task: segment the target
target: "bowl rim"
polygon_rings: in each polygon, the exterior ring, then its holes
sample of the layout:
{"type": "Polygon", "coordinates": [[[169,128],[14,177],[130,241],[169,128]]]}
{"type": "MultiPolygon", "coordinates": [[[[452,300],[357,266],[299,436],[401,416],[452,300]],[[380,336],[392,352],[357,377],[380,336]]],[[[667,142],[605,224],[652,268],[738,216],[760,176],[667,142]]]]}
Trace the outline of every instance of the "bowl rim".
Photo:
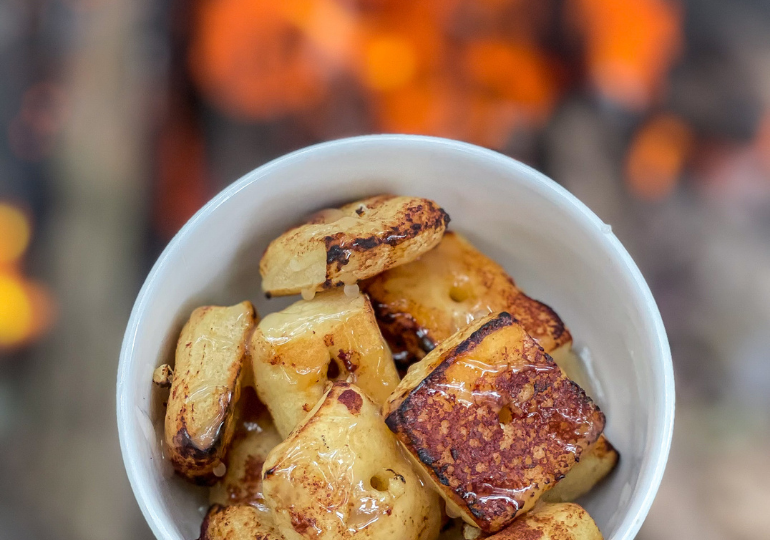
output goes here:
{"type": "Polygon", "coordinates": [[[601,237],[629,277],[644,308],[643,313],[650,325],[661,376],[654,384],[662,395],[656,415],[660,416],[658,438],[649,449],[652,456],[646,476],[641,495],[632,500],[629,510],[620,523],[613,539],[631,540],[635,537],[648,513],[656,495],[664,473],[670,450],[675,412],[675,392],[673,368],[668,340],[659,310],[647,283],[630,255],[613,233],[607,233],[607,225],[583,203],[566,189],[540,172],[506,155],[468,143],[439,137],[397,134],[376,134],[344,138],[312,145],[292,152],[270,161],[247,173],[221,191],[190,218],[163,250],[146,278],[134,303],[121,346],[117,378],[116,407],[120,447],[126,472],[136,500],[144,517],[157,539],[164,540],[176,539],[175,534],[170,530],[166,519],[147,502],[152,498],[145,482],[141,482],[136,446],[126,431],[132,420],[133,403],[128,402],[128,387],[124,383],[134,362],[134,351],[139,325],[153,296],[159,275],[167,266],[169,258],[219,206],[253,183],[265,180],[275,170],[310,155],[327,153],[345,147],[349,150],[373,143],[385,145],[413,144],[471,155],[510,170],[542,195],[558,199],[572,208],[587,223],[603,233],[601,237]]]}

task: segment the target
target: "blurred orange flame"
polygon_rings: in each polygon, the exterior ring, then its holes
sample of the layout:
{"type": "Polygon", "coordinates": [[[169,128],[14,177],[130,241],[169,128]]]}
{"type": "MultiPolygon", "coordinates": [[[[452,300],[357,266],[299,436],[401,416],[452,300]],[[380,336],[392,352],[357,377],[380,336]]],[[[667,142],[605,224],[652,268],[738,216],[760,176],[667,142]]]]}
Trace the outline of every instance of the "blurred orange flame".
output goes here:
{"type": "Polygon", "coordinates": [[[640,109],[649,104],[655,93],[661,90],[668,70],[680,51],[682,38],[681,33],[682,12],[679,3],[671,0],[572,0],[571,8],[585,35],[589,70],[594,83],[607,97],[629,108],[640,109]]]}
{"type": "MultiPolygon", "coordinates": [[[[373,116],[374,130],[445,135],[497,148],[504,146],[516,130],[546,122],[566,85],[562,65],[550,55],[541,40],[554,6],[517,0],[424,0],[417,2],[402,0],[210,0],[200,1],[188,60],[195,81],[204,93],[226,113],[258,121],[289,115],[312,115],[335,97],[329,90],[332,78],[342,76],[359,81],[373,116]]],[[[567,0],[567,15],[583,36],[589,76],[600,92],[623,106],[638,109],[648,105],[663,88],[665,77],[677,55],[681,40],[681,10],[678,2],[666,0],[567,0]]]]}
{"type": "Polygon", "coordinates": [[[659,115],[649,120],[634,137],[629,150],[626,163],[626,177],[629,188],[634,194],[643,199],[653,201],[663,199],[672,192],[680,176],[693,144],[693,134],[685,123],[673,115],[659,115]]]}

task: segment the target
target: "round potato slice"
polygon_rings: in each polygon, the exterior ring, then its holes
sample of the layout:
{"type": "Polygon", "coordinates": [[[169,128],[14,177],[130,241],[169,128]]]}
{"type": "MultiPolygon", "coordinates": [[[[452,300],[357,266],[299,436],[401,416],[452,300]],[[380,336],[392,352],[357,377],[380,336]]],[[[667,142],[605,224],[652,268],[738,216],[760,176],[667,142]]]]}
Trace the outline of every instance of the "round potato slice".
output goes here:
{"type": "Polygon", "coordinates": [[[270,295],[278,296],[321,291],[344,285],[350,285],[394,267],[410,262],[437,245],[441,239],[449,221],[449,215],[432,200],[404,196],[378,195],[334,209],[324,210],[314,215],[305,223],[286,232],[270,243],[260,262],[263,290],[270,295]]]}

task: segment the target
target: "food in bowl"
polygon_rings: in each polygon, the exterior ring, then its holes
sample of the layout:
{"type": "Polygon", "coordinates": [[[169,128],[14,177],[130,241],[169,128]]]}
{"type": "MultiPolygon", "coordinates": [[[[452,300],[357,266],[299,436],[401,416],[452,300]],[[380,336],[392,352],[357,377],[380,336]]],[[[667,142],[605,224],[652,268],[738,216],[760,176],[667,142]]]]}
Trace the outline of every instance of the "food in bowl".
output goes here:
{"type": "Polygon", "coordinates": [[[205,306],[194,311],[177,344],[175,367],[161,366],[152,377],[162,393],[170,381],[164,451],[178,474],[197,484],[211,485],[210,506],[201,526],[201,539],[374,539],[525,538],[533,536],[584,540],[602,537],[591,517],[573,501],[590,490],[614,469],[619,455],[603,434],[605,415],[586,393],[590,382],[582,372],[566,326],[551,308],[525,295],[503,269],[455,232],[445,230],[450,218],[438,204],[428,199],[380,195],[317,213],[271,242],[261,260],[262,288],[268,296],[302,294],[302,300],[261,320],[248,302],[229,307],[205,306]]]}

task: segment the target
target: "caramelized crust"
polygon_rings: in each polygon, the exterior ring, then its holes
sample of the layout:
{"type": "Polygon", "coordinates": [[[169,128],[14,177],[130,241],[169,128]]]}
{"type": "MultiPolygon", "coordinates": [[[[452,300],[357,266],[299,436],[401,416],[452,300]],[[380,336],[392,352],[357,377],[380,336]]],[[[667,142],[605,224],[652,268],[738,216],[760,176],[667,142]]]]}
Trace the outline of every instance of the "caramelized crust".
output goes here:
{"type": "Polygon", "coordinates": [[[181,332],[176,349],[174,375],[165,416],[165,452],[178,473],[200,484],[210,484],[216,479],[212,471],[222,460],[233,433],[233,409],[239,398],[248,336],[254,326],[256,315],[253,307],[248,301],[231,307],[205,306],[195,310],[181,332]]]}
{"type": "Polygon", "coordinates": [[[224,506],[249,504],[262,512],[268,511],[262,492],[262,468],[268,454],[282,440],[275,427],[266,408],[258,399],[253,387],[244,387],[236,409],[235,432],[226,456],[226,474],[210,490],[210,502],[220,504],[224,506]]]}
{"type": "Polygon", "coordinates": [[[563,504],[539,504],[530,512],[516,521],[506,529],[488,538],[488,540],[602,540],[603,536],[591,517],[583,508],[576,504],[563,504]]]}
{"type": "Polygon", "coordinates": [[[477,250],[459,234],[449,231],[436,248],[415,261],[380,274],[363,285],[370,296],[384,336],[388,341],[397,362],[408,365],[420,359],[433,349],[435,345],[479,318],[495,312],[507,311],[519,321],[525,329],[548,353],[571,341],[570,334],[557,314],[548,306],[525,295],[500,265],[477,250]]]}
{"type": "Polygon", "coordinates": [[[438,496],[424,484],[402,452],[396,439],[386,426],[376,404],[357,387],[348,383],[336,382],[284,442],[272,450],[264,466],[263,490],[277,526],[287,540],[372,540],[389,539],[436,540],[440,527],[441,516],[438,496]]]}
{"type": "Polygon", "coordinates": [[[260,262],[263,290],[270,295],[297,294],[304,290],[323,291],[369,278],[387,269],[410,262],[435,246],[443,235],[450,216],[432,200],[403,196],[379,195],[345,205],[338,209],[327,209],[312,216],[305,223],[289,230],[270,243],[260,262]]]}
{"type": "Polygon", "coordinates": [[[489,533],[502,529],[518,515],[530,509],[540,496],[569,471],[585,449],[597,440],[604,427],[604,415],[577,384],[571,381],[515,319],[504,312],[485,317],[449,338],[411,369],[385,407],[386,422],[402,443],[431,476],[445,499],[459,510],[466,521],[489,533]]]}
{"type": "Polygon", "coordinates": [[[399,383],[399,378],[388,347],[379,330],[368,298],[364,294],[347,295],[342,290],[317,294],[311,301],[301,300],[281,311],[266,316],[254,332],[251,343],[252,362],[257,392],[270,411],[279,433],[284,437],[302,420],[324,394],[327,384],[339,379],[355,382],[380,406],[399,383]]]}
{"type": "Polygon", "coordinates": [[[214,504],[209,509],[202,524],[199,540],[285,540],[275,529],[267,516],[250,505],[224,506],[214,504]]]}

